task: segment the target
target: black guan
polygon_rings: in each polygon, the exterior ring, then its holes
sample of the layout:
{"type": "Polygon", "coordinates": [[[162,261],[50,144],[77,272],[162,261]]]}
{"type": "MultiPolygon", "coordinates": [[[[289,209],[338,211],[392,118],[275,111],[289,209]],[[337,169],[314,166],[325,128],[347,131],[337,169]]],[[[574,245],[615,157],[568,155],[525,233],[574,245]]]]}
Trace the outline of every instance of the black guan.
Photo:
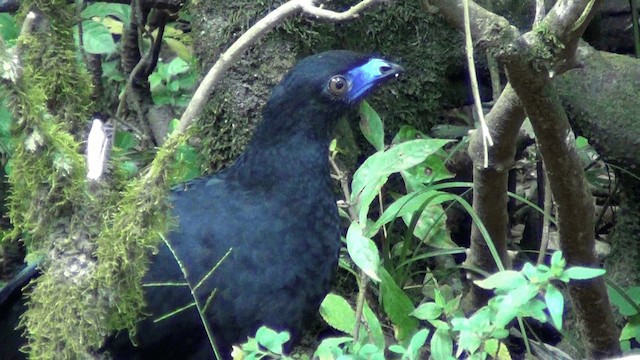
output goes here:
{"type": "MultiPolygon", "coordinates": [[[[196,179],[173,189],[170,195],[177,226],[166,239],[188,272],[188,281],[193,286],[205,279],[195,292],[199,303],[205,308],[204,312],[221,356],[228,360],[232,345],[244,341],[263,324],[277,330],[288,330],[296,340],[305,323],[318,309],[321,302],[330,289],[330,282],[336,270],[340,245],[339,219],[329,171],[328,148],[336,121],[353,108],[377,85],[399,74],[403,68],[389,61],[348,51],[329,51],[305,58],[289,71],[275,88],[263,110],[263,117],[245,151],[231,166],[213,175],[196,179]],[[215,264],[229,253],[212,275],[206,276],[215,264]]],[[[214,359],[199,313],[192,307],[156,322],[159,317],[194,303],[189,288],[182,286],[145,286],[148,317],[139,323],[135,348],[122,333],[105,346],[115,359],[214,359]]],[[[171,251],[163,244],[152,260],[145,283],[184,282],[184,277],[171,251]]]]}

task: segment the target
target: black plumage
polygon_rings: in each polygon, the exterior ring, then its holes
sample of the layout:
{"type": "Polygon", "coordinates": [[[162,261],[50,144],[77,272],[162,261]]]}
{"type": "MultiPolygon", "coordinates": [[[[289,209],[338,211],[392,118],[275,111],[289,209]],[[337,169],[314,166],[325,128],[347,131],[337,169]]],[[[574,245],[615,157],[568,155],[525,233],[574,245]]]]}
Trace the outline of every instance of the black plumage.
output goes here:
{"type": "MultiPolygon", "coordinates": [[[[329,172],[328,150],[332,129],[337,120],[362,99],[375,85],[398,74],[402,69],[393,63],[347,51],[330,51],[306,58],[298,63],[274,89],[263,111],[263,118],[247,148],[232,166],[214,175],[189,182],[172,191],[171,200],[179,225],[168,237],[168,242],[188,272],[188,281],[193,286],[206,277],[195,293],[203,306],[215,288],[215,294],[204,312],[222,356],[228,359],[232,344],[243,341],[263,324],[278,330],[289,330],[295,338],[308,318],[316,312],[323,298],[329,290],[331,278],[336,270],[339,250],[339,220],[329,172]],[[210,277],[206,275],[230,249],[229,255],[210,277]]],[[[118,337],[107,347],[116,358],[201,359],[214,358],[197,310],[192,307],[158,322],[152,320],[194,302],[187,287],[145,287],[149,316],[139,324],[137,336],[138,347],[132,347],[125,336],[118,337]]],[[[171,252],[163,245],[153,259],[145,283],[184,282],[183,275],[171,252]]]]}

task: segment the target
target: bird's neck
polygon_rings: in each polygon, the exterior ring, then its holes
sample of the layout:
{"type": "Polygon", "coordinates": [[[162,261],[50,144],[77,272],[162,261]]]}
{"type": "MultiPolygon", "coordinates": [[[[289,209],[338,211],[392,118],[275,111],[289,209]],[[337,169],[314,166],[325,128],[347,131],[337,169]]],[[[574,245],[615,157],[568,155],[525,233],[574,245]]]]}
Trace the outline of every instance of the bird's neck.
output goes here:
{"type": "Polygon", "coordinates": [[[286,186],[292,186],[294,182],[289,179],[298,178],[316,178],[325,179],[328,184],[330,181],[328,155],[329,135],[320,138],[309,132],[289,133],[287,138],[281,138],[276,141],[263,142],[255,138],[249,144],[245,152],[235,163],[232,170],[239,183],[251,188],[259,187],[268,188],[277,188],[286,181],[286,186]]]}

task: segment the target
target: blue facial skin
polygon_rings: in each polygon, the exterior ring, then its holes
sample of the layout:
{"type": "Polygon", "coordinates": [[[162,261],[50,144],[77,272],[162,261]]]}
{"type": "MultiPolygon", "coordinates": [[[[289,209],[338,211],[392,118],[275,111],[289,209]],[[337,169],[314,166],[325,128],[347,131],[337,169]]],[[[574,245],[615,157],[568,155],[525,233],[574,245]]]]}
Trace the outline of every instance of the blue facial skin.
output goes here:
{"type": "Polygon", "coordinates": [[[372,58],[362,65],[351,70],[344,75],[350,84],[350,88],[347,94],[349,101],[354,102],[362,98],[371,89],[376,85],[382,82],[382,80],[396,76],[405,70],[401,66],[391,62],[377,58],[372,58]]]}

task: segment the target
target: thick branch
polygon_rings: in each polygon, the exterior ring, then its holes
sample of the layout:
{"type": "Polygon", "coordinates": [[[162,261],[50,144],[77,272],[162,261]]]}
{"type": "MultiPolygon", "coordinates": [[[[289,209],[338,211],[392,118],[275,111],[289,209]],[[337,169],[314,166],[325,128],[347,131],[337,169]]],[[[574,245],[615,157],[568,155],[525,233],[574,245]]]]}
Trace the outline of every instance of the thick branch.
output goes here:
{"type": "MultiPolygon", "coordinates": [[[[539,28],[521,37],[516,37],[517,31],[503,19],[489,12],[475,4],[471,4],[472,35],[478,45],[491,47],[487,50],[494,54],[506,66],[510,83],[520,99],[516,101],[513,92],[505,91],[500,98],[503,103],[512,103],[512,109],[504,114],[521,114],[521,103],[532,122],[548,174],[549,183],[558,207],[558,226],[562,248],[569,265],[598,266],[594,255],[593,200],[586,187],[586,179],[575,149],[575,140],[564,111],[550,83],[550,74],[570,68],[578,40],[601,1],[595,0],[562,0],[557,2],[543,20],[539,28]]],[[[474,171],[474,205],[483,220],[500,226],[505,218],[506,172],[499,173],[500,168],[508,164],[515,152],[514,131],[520,122],[520,115],[490,121],[489,126],[495,141],[503,147],[490,150],[492,170],[474,171]]],[[[570,283],[570,293],[584,332],[587,351],[590,358],[600,358],[614,355],[620,352],[616,329],[603,280],[599,279],[570,283]]],[[[462,29],[462,1],[432,0],[450,22],[462,29]]],[[[474,228],[471,259],[478,255],[472,253],[483,251],[484,242],[479,239],[478,230],[474,228]]],[[[490,226],[493,239],[503,239],[506,227],[490,226]]],[[[470,147],[476,170],[479,165],[476,146],[470,147]]]]}

